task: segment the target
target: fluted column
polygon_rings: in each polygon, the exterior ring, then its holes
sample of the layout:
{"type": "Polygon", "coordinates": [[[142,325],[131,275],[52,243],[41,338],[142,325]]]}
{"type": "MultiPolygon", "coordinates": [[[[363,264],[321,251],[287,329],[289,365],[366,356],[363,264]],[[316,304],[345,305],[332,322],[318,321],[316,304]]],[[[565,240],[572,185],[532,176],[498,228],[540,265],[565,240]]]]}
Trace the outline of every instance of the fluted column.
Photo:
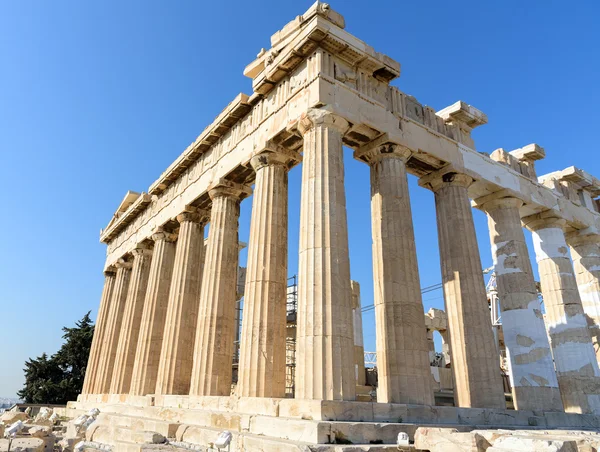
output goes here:
{"type": "Polygon", "coordinates": [[[299,130],[304,136],[300,225],[298,287],[297,355],[295,385],[295,397],[301,399],[342,400],[354,400],[356,392],[353,352],[352,299],[350,276],[342,138],[348,127],[348,122],[323,110],[310,110],[299,123],[299,130]]]}
{"type": "Polygon", "coordinates": [[[86,369],[82,394],[86,394],[93,393],[97,374],[99,357],[102,349],[103,339],[106,329],[107,319],[110,308],[111,300],[116,278],[116,271],[111,267],[104,272],[105,278],[100,304],[96,321],[92,343],[86,369]]]}
{"type": "Polygon", "coordinates": [[[472,212],[467,190],[472,181],[469,176],[451,172],[443,174],[437,173],[422,178],[420,184],[433,190],[435,194],[439,246],[445,303],[448,320],[452,366],[455,384],[455,404],[460,407],[495,408],[506,408],[501,377],[498,352],[495,345],[472,212]]]}
{"type": "Polygon", "coordinates": [[[434,401],[424,313],[422,301],[406,168],[406,162],[411,154],[410,150],[395,144],[385,142],[357,150],[355,157],[370,164],[371,184],[371,211],[373,242],[373,266],[378,378],[377,401],[387,403],[404,403],[433,405],[434,401]]]}
{"type": "Polygon", "coordinates": [[[288,183],[287,174],[289,166],[301,159],[294,153],[274,148],[268,149],[252,158],[251,162],[256,174],[249,239],[241,339],[237,395],[249,397],[285,397],[286,348],[286,303],[287,273],[288,183]]]}
{"type": "Polygon", "coordinates": [[[135,360],[130,388],[130,395],[142,395],[153,394],[155,391],[167,309],[175,252],[175,236],[159,228],[152,236],[154,247],[150,268],[140,327],[140,332],[136,349],[135,360]]]}
{"type": "Polygon", "coordinates": [[[116,278],[109,311],[107,317],[106,327],[102,340],[100,356],[98,367],[98,371],[94,393],[99,394],[109,394],[117,347],[120,334],[123,314],[130,280],[132,264],[120,258],[116,265],[116,278]]]}
{"type": "Polygon", "coordinates": [[[573,268],[563,230],[566,222],[549,211],[522,219],[532,232],[546,314],[546,324],[552,349],[563,404],[566,412],[600,414],[600,374],[581,301],[573,268]]]}
{"type": "Polygon", "coordinates": [[[364,345],[361,303],[360,292],[360,284],[356,281],[351,281],[353,316],[354,355],[355,375],[357,385],[362,386],[366,385],[366,376],[364,358],[364,345]]]}
{"type": "Polygon", "coordinates": [[[133,266],[123,317],[110,390],[110,394],[125,394],[129,393],[137,346],[144,303],[148,281],[152,250],[145,246],[140,246],[132,251],[133,257],[133,266]]]}
{"type": "Polygon", "coordinates": [[[497,285],[505,344],[511,371],[511,383],[515,407],[519,410],[563,411],[563,407],[558,386],[558,382],[543,317],[521,221],[519,210],[523,202],[517,198],[507,197],[489,200],[480,207],[487,213],[497,285]]]}
{"type": "Polygon", "coordinates": [[[194,340],[197,323],[200,292],[204,255],[204,227],[209,215],[205,212],[192,208],[176,217],[180,224],[174,263],[174,267],[169,296],[156,391],[156,394],[189,394],[192,367],[194,340]]]}
{"type": "Polygon", "coordinates": [[[586,230],[573,232],[567,235],[567,243],[570,245],[576,279],[581,300],[591,338],[597,359],[600,363],[600,245],[600,234],[586,230]]]}
{"type": "Polygon", "coordinates": [[[232,368],[235,334],[237,273],[238,269],[238,220],[241,199],[251,193],[248,187],[223,180],[208,192],[212,200],[211,217],[200,296],[200,303],[194,349],[193,366],[190,390],[190,395],[215,396],[230,395],[232,380],[232,368]]]}

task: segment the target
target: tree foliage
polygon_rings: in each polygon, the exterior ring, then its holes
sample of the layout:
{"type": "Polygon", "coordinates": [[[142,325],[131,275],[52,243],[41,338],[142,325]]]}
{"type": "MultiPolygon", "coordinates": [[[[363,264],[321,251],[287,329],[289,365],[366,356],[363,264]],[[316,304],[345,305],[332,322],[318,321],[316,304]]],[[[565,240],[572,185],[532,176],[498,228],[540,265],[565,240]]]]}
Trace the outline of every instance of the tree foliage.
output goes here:
{"type": "Polygon", "coordinates": [[[94,331],[94,326],[90,318],[90,311],[81,320],[77,321],[74,328],[63,327],[63,337],[65,341],[57,353],[49,357],[45,352],[40,357],[30,359],[25,362],[25,385],[17,395],[27,403],[52,404],[64,404],[68,401],[76,399],[82,388],[94,331]]]}

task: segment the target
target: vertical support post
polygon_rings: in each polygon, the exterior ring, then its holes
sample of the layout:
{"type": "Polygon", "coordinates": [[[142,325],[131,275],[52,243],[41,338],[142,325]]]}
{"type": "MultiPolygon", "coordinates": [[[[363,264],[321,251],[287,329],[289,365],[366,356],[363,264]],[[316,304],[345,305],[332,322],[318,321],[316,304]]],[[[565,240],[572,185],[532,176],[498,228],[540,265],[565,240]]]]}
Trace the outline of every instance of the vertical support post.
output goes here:
{"type": "Polygon", "coordinates": [[[455,404],[461,407],[494,408],[506,408],[498,356],[494,342],[486,293],[470,201],[467,189],[472,182],[472,177],[454,172],[437,172],[420,179],[420,184],[434,191],[435,197],[442,276],[452,359],[452,367],[455,384],[455,404]]]}
{"type": "Polygon", "coordinates": [[[296,384],[295,397],[301,399],[340,400],[355,400],[356,389],[353,364],[352,301],[350,275],[342,137],[350,125],[344,119],[324,110],[312,109],[300,120],[299,129],[304,138],[300,224],[299,265],[296,384]]]}

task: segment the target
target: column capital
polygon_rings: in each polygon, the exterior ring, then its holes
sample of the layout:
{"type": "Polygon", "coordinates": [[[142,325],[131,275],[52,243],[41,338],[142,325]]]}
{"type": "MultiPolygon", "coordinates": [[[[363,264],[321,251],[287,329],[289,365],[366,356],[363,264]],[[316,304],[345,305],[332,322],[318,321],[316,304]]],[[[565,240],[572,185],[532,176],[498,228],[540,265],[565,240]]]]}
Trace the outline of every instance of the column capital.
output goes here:
{"type": "Polygon", "coordinates": [[[126,261],[125,259],[121,258],[120,258],[115,265],[115,267],[120,268],[127,269],[131,269],[133,265],[132,262],[126,261]]]}
{"type": "Polygon", "coordinates": [[[516,208],[518,209],[524,205],[524,201],[509,194],[507,190],[503,189],[493,193],[473,200],[473,206],[487,212],[493,211],[500,208],[516,208]]]}
{"type": "Polygon", "coordinates": [[[566,224],[566,220],[560,217],[558,213],[550,210],[547,210],[542,212],[525,217],[522,218],[522,222],[529,230],[533,231],[537,231],[542,229],[551,228],[558,228],[564,231],[564,228],[566,224]]]}
{"type": "Polygon", "coordinates": [[[116,272],[116,268],[112,266],[110,266],[103,271],[105,277],[110,277],[115,276],[116,272]]]}
{"type": "Polygon", "coordinates": [[[152,256],[152,250],[149,245],[142,244],[138,244],[131,252],[134,257],[134,258],[138,256],[152,256]]]}
{"type": "Polygon", "coordinates": [[[270,141],[269,140],[262,149],[255,153],[255,155],[251,158],[250,163],[254,170],[257,171],[263,167],[279,165],[284,166],[287,170],[299,163],[302,159],[301,155],[294,151],[285,148],[270,141]]]}
{"type": "Polygon", "coordinates": [[[470,176],[454,169],[451,164],[446,166],[446,167],[422,177],[419,181],[419,185],[425,188],[432,190],[434,193],[445,187],[452,186],[456,186],[468,188],[473,183],[474,179],[470,176]]]}
{"type": "Polygon", "coordinates": [[[400,144],[391,142],[387,133],[380,136],[374,140],[361,147],[354,152],[354,158],[370,165],[375,164],[385,158],[394,158],[399,159],[405,162],[410,158],[412,151],[408,148],[400,144]]]}
{"type": "Polygon", "coordinates": [[[349,122],[343,118],[327,110],[323,109],[312,108],[302,115],[298,123],[298,131],[303,135],[308,131],[318,125],[321,125],[338,130],[342,135],[347,132],[350,126],[349,122]]]}
{"type": "Polygon", "coordinates": [[[565,235],[568,245],[572,246],[585,245],[589,245],[600,244],[600,232],[595,228],[585,228],[585,229],[573,231],[566,234],[565,235]]]}
{"type": "Polygon", "coordinates": [[[185,210],[176,217],[177,220],[180,224],[184,222],[196,222],[202,224],[204,224],[209,221],[210,217],[210,213],[205,210],[190,206],[187,206],[185,210]]]}
{"type": "Polygon", "coordinates": [[[252,191],[251,188],[245,185],[233,182],[226,179],[222,178],[212,185],[208,192],[211,200],[220,197],[228,197],[237,198],[241,200],[251,195],[252,191]]]}
{"type": "Polygon", "coordinates": [[[162,240],[164,240],[168,242],[172,242],[176,240],[176,235],[172,233],[165,231],[165,229],[161,226],[162,227],[157,227],[154,231],[152,235],[152,240],[156,242],[162,240]]]}

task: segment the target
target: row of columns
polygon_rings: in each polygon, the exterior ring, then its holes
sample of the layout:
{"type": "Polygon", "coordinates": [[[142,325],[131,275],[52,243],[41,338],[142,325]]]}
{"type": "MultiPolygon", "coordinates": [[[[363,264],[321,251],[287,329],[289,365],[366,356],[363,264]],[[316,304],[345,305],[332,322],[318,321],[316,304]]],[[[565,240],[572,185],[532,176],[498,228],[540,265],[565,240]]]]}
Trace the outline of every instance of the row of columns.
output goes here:
{"type": "MultiPolygon", "coordinates": [[[[96,393],[230,395],[235,325],[235,292],[238,261],[239,201],[250,194],[249,188],[223,180],[209,192],[212,202],[211,213],[190,209],[177,217],[180,227],[178,240],[165,230],[156,231],[153,250],[141,246],[133,252],[133,262],[119,261],[114,272],[108,271],[83,392],[96,393]],[[204,226],[211,218],[206,257],[203,244],[204,226]]],[[[526,226],[533,231],[547,316],[550,343],[539,304],[519,212],[521,201],[507,196],[496,195],[475,201],[488,215],[507,348],[512,368],[514,404],[521,409],[599,412],[598,366],[587,326],[600,318],[600,248],[590,236],[572,238],[576,272],[571,264],[560,219],[549,216],[530,218],[526,226]],[[583,306],[578,292],[585,294],[583,306]]],[[[297,128],[304,138],[299,247],[296,398],[354,401],[355,392],[352,289],[350,279],[342,139],[349,126],[347,120],[316,108],[304,116],[297,128]]],[[[383,137],[356,151],[354,156],[370,165],[376,332],[379,377],[378,402],[434,404],[406,169],[411,152],[383,137]]],[[[249,243],[237,394],[242,396],[285,397],[285,348],[287,257],[287,170],[301,159],[298,154],[270,145],[250,161],[256,173],[249,243]]],[[[499,364],[491,327],[468,189],[473,180],[466,175],[444,170],[423,177],[419,183],[435,193],[441,265],[457,406],[505,408],[499,364]]]]}

